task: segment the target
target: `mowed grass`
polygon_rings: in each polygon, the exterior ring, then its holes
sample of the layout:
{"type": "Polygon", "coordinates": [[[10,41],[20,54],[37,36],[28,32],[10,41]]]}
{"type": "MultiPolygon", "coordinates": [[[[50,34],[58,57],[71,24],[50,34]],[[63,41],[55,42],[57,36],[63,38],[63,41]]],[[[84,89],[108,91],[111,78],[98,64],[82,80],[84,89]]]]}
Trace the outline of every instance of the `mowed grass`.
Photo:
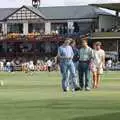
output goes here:
{"type": "Polygon", "coordinates": [[[0,80],[4,80],[4,86],[0,88],[0,120],[119,120],[120,118],[120,72],[106,72],[102,77],[102,79],[101,88],[88,92],[82,91],[76,92],[74,95],[72,92],[64,93],[62,91],[60,85],[61,82],[59,73],[47,73],[43,72],[39,73],[35,73],[32,75],[30,74],[20,73],[19,72],[14,74],[8,73],[0,73],[0,80]]]}

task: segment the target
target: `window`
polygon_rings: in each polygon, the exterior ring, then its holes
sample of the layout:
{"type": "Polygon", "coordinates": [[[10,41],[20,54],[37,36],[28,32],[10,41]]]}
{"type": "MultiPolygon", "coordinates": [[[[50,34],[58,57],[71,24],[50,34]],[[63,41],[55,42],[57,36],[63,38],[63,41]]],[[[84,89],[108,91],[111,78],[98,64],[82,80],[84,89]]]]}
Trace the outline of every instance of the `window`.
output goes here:
{"type": "Polygon", "coordinates": [[[23,33],[23,24],[19,23],[10,23],[12,24],[8,24],[8,33],[23,33]]]}

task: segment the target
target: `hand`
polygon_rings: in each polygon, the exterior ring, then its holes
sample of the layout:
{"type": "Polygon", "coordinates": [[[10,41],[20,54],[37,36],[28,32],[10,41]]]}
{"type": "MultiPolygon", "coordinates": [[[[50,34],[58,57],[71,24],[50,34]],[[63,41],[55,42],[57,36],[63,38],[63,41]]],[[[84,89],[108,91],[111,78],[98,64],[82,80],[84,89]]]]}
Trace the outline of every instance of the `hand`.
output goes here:
{"type": "Polygon", "coordinates": [[[103,66],[103,69],[105,69],[105,65],[103,64],[102,68],[103,66]]]}
{"type": "Polygon", "coordinates": [[[72,57],[68,57],[69,60],[74,58],[72,57]]]}

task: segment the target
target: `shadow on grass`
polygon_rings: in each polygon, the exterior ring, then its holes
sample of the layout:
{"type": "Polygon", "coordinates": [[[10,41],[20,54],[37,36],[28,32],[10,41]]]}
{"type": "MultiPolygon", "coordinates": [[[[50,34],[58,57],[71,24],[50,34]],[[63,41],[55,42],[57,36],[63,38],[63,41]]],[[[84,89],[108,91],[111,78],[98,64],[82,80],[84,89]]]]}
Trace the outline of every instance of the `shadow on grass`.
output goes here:
{"type": "Polygon", "coordinates": [[[120,118],[120,112],[116,112],[118,113],[105,114],[104,115],[92,116],[81,118],[83,117],[78,117],[70,119],[68,120],[119,120],[120,118]]]}

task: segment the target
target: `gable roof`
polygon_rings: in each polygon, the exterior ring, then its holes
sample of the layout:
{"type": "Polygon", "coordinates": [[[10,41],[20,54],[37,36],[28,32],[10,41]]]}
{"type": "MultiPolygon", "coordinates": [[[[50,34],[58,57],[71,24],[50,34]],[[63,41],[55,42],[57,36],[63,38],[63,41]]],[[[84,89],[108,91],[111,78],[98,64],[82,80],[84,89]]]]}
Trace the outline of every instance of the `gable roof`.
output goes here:
{"type": "Polygon", "coordinates": [[[48,18],[46,19],[76,19],[81,18],[79,19],[88,18],[86,19],[91,18],[96,18],[99,14],[108,15],[113,15],[109,13],[96,7],[91,6],[87,6],[87,5],[85,6],[69,6],[53,7],[40,7],[39,9],[41,12],[42,13],[48,18]]]}
{"type": "Polygon", "coordinates": [[[1,21],[14,12],[19,8],[0,8],[0,21],[1,21]]]}
{"type": "Polygon", "coordinates": [[[40,17],[44,19],[45,19],[45,16],[43,14],[42,15],[40,11],[33,7],[22,6],[21,8],[17,9],[12,13],[10,14],[6,17],[3,19],[8,19],[8,18],[16,13],[23,8],[27,9],[35,14],[40,17]]]}
{"type": "Polygon", "coordinates": [[[41,13],[42,12],[38,9],[34,7],[30,6],[23,6],[29,9],[31,11],[32,11],[41,17],[45,19],[46,19],[45,15],[41,13]]]}
{"type": "Polygon", "coordinates": [[[99,15],[113,15],[109,13],[96,7],[91,6],[87,6],[87,5],[85,6],[65,6],[49,7],[43,7],[37,8],[30,6],[23,6],[20,8],[0,8],[0,21],[7,19],[9,17],[14,14],[22,8],[24,7],[31,11],[37,15],[43,18],[44,19],[50,20],[54,20],[69,19],[67,20],[72,19],[84,19],[95,18],[99,15]]]}

